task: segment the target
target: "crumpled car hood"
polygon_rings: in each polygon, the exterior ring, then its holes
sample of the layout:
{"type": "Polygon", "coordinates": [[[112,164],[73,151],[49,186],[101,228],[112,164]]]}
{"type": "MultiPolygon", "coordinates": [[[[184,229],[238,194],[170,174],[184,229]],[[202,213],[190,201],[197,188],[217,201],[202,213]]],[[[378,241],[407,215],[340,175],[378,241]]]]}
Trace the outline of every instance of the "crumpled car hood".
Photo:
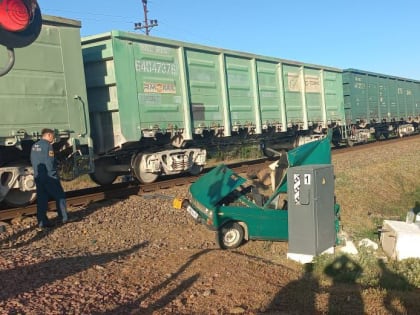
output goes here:
{"type": "Polygon", "coordinates": [[[208,173],[202,176],[194,183],[190,187],[190,193],[195,199],[208,208],[213,208],[224,198],[247,180],[240,176],[223,164],[222,163],[208,173]]]}

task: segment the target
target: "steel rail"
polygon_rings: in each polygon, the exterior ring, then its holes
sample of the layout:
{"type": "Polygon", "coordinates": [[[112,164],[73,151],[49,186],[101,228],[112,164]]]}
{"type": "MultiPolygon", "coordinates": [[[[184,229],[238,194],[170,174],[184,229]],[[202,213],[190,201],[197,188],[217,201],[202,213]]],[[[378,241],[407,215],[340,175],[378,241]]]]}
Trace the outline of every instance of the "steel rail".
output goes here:
{"type": "MultiPolygon", "coordinates": [[[[167,189],[172,187],[188,185],[194,182],[199,176],[184,175],[182,176],[167,176],[156,182],[148,184],[140,184],[134,181],[114,184],[106,186],[100,186],[70,191],[66,192],[67,205],[70,207],[80,206],[99,201],[116,198],[126,198],[132,195],[140,195],[146,193],[167,189]]],[[[377,141],[366,144],[340,148],[332,151],[332,155],[348,153],[360,150],[366,150],[376,146],[384,146],[391,145],[397,141],[412,141],[419,140],[420,135],[416,134],[410,136],[377,141]]],[[[231,163],[225,163],[237,173],[247,173],[256,172],[274,161],[267,158],[261,158],[256,160],[242,161],[231,163]]],[[[24,216],[36,214],[36,204],[32,204],[27,206],[23,207],[0,210],[0,221],[9,220],[19,216],[24,216]]],[[[54,201],[50,201],[48,205],[48,211],[56,210],[56,206],[54,201]]],[[[203,173],[210,171],[214,167],[208,167],[203,170],[203,173]]]]}
{"type": "MultiPolygon", "coordinates": [[[[139,195],[156,191],[172,188],[172,187],[188,185],[194,182],[200,176],[183,176],[179,177],[172,177],[148,184],[140,184],[134,181],[118,183],[106,186],[100,186],[70,191],[66,192],[67,206],[70,207],[85,206],[91,203],[111,199],[127,198],[132,195],[139,195]]],[[[36,214],[36,204],[31,204],[23,207],[0,210],[0,221],[4,221],[12,219],[16,217],[32,215],[36,214]]],[[[242,173],[256,171],[261,168],[269,162],[266,158],[261,159],[234,163],[228,165],[238,173],[242,173]]],[[[56,206],[55,201],[49,201],[48,206],[48,211],[56,210],[56,206]]],[[[205,168],[203,173],[207,172],[213,168],[205,168]]]]}

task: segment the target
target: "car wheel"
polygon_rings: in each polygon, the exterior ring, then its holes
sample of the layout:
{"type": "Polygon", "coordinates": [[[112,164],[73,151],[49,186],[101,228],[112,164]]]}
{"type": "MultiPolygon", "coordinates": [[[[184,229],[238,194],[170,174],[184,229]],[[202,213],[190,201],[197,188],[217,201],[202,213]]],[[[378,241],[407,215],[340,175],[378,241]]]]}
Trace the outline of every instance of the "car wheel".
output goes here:
{"type": "Polygon", "coordinates": [[[242,244],[244,237],[244,230],[241,225],[235,222],[229,222],[220,228],[217,232],[216,239],[218,246],[222,249],[233,249],[238,247],[242,244]]]}

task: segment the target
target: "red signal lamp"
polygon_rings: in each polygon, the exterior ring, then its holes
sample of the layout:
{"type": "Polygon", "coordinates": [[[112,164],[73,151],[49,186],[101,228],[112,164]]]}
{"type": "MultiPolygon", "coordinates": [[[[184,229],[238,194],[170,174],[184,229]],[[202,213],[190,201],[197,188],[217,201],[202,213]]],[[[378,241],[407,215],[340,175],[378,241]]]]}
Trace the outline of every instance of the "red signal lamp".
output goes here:
{"type": "Polygon", "coordinates": [[[21,48],[30,45],[38,36],[41,30],[42,24],[42,18],[40,9],[36,0],[0,0],[0,44],[9,48],[21,48]]]}
{"type": "Polygon", "coordinates": [[[0,3],[0,27],[8,31],[17,32],[25,30],[29,24],[31,20],[31,13],[27,5],[24,1],[20,0],[2,0],[0,3]]]}
{"type": "Polygon", "coordinates": [[[0,0],[0,45],[5,46],[8,52],[9,59],[6,65],[2,68],[0,68],[0,76],[7,74],[13,67],[15,59],[14,48],[21,48],[29,45],[36,40],[40,33],[42,26],[42,18],[40,9],[37,0],[0,0]]]}

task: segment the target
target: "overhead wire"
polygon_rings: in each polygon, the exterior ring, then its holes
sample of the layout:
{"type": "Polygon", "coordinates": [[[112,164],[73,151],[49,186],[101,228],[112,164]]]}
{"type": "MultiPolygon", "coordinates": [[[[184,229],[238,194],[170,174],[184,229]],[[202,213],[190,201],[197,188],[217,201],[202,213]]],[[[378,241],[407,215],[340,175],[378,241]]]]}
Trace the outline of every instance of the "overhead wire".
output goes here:
{"type": "MultiPolygon", "coordinates": [[[[133,24],[139,21],[138,17],[119,15],[94,12],[73,10],[58,9],[43,7],[43,14],[54,15],[63,15],[66,17],[76,19],[82,21],[82,26],[84,21],[103,22],[105,17],[109,25],[111,23],[118,23],[122,25],[126,25],[128,27],[121,29],[124,31],[134,31],[133,24]]],[[[217,46],[218,44],[217,38],[204,36],[206,34],[191,32],[191,28],[187,28],[179,27],[179,23],[174,25],[166,23],[164,19],[158,18],[160,28],[153,29],[151,35],[152,35],[174,39],[205,43],[207,45],[217,46]]],[[[149,3],[153,3],[155,1],[149,1],[149,3]]],[[[141,13],[140,8],[138,13],[141,13]]]]}

